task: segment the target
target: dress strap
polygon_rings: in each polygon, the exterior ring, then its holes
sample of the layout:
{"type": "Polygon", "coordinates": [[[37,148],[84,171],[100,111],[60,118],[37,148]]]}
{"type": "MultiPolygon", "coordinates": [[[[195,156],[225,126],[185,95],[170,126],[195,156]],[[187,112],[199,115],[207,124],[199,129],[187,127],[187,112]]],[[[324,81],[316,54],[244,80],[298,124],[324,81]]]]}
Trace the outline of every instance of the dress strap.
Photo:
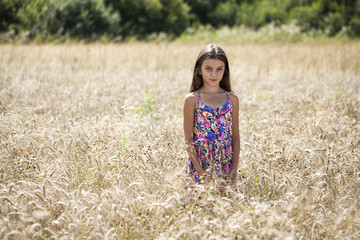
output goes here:
{"type": "Polygon", "coordinates": [[[229,96],[226,90],[224,90],[227,96],[227,99],[229,99],[229,96]]]}
{"type": "Polygon", "coordinates": [[[198,102],[200,102],[200,90],[198,90],[198,102]]]}

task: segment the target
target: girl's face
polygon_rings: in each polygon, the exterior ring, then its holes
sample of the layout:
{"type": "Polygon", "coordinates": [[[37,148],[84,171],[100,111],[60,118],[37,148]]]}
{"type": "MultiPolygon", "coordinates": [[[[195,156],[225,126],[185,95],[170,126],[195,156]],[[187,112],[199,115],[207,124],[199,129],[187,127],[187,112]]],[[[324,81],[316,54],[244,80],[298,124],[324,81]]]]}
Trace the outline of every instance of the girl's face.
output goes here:
{"type": "Polygon", "coordinates": [[[204,85],[207,85],[213,87],[219,86],[220,83],[223,77],[225,69],[225,65],[224,62],[218,59],[207,59],[203,61],[201,68],[200,73],[202,77],[204,85]]]}

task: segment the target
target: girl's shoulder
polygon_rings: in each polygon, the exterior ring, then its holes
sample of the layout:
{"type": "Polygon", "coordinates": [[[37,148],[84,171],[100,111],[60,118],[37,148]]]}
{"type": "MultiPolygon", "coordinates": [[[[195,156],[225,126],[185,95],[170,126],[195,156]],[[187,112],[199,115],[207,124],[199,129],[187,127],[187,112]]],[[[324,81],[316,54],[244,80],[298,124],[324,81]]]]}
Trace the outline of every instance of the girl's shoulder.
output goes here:
{"type": "Polygon", "coordinates": [[[197,92],[191,92],[187,94],[186,95],[184,99],[184,105],[187,106],[191,106],[191,108],[195,108],[193,107],[197,105],[197,103],[198,99],[197,92]]]}
{"type": "Polygon", "coordinates": [[[187,94],[186,95],[184,99],[185,102],[197,102],[198,96],[197,92],[191,92],[187,94]]]}
{"type": "Polygon", "coordinates": [[[227,93],[231,100],[235,100],[238,101],[238,97],[235,93],[231,92],[228,91],[227,93]]]}
{"type": "Polygon", "coordinates": [[[235,104],[238,105],[239,100],[237,95],[235,93],[231,92],[227,92],[228,95],[233,105],[235,104]]]}

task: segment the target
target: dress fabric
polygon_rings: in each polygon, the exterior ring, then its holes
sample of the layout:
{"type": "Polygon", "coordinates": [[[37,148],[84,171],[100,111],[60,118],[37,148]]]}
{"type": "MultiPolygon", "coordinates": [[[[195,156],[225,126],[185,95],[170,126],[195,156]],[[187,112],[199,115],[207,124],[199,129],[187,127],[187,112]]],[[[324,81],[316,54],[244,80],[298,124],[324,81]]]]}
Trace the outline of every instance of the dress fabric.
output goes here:
{"type": "MultiPolygon", "coordinates": [[[[227,101],[222,106],[215,108],[207,105],[202,102],[200,98],[200,93],[198,90],[198,102],[194,118],[194,128],[193,139],[198,159],[202,168],[208,172],[212,178],[217,177],[224,179],[228,178],[231,169],[232,159],[232,114],[233,112],[232,103],[226,91],[225,92],[227,96],[227,101]]],[[[188,159],[186,169],[186,175],[196,183],[201,184],[199,176],[189,157],[188,159]]]]}

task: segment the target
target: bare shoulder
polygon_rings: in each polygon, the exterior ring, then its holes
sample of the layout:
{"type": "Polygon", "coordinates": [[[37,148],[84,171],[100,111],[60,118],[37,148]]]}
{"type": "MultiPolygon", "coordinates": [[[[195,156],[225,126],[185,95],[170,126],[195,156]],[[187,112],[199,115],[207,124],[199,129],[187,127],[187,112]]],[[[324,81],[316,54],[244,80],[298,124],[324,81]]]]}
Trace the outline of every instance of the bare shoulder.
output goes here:
{"type": "Polygon", "coordinates": [[[191,92],[187,94],[186,95],[184,99],[184,109],[185,107],[194,108],[196,106],[197,102],[197,93],[195,92],[191,92]]]}
{"type": "Polygon", "coordinates": [[[197,96],[196,92],[191,92],[187,94],[186,95],[184,99],[184,102],[189,104],[196,103],[197,101],[197,96]]]}
{"type": "Polygon", "coordinates": [[[239,100],[237,95],[236,94],[232,92],[228,92],[228,94],[232,103],[235,104],[239,105],[238,104],[239,100]]]}

